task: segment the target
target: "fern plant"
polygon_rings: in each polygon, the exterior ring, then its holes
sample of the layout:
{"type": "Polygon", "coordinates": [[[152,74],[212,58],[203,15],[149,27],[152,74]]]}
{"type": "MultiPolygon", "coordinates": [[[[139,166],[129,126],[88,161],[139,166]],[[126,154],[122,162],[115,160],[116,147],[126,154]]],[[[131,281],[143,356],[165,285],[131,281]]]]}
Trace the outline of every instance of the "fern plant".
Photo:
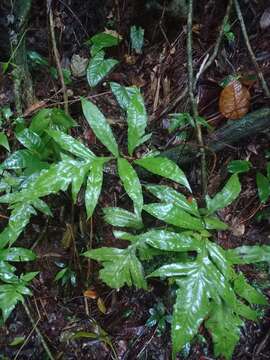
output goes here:
{"type": "Polygon", "coordinates": [[[235,173],[230,178],[222,190],[212,198],[206,197],[206,209],[199,209],[195,200],[186,199],[184,195],[178,192],[171,187],[162,185],[146,185],[146,189],[161,202],[147,204],[142,207],[144,211],[163,222],[163,226],[135,234],[115,230],[113,235],[118,238],[129,241],[130,245],[123,249],[105,247],[88,251],[83,254],[102,263],[103,268],[100,272],[100,278],[108,285],[113,288],[119,288],[125,285],[147,289],[147,279],[155,277],[167,279],[177,287],[171,330],[172,335],[173,357],[188,343],[192,340],[198,331],[199,326],[203,323],[212,336],[215,355],[230,359],[240,336],[240,329],[243,324],[243,319],[256,320],[258,315],[252,304],[267,305],[267,299],[247,282],[243,274],[234,270],[234,265],[251,263],[263,261],[270,261],[270,246],[244,246],[231,250],[225,250],[214,242],[212,230],[226,230],[228,226],[215,216],[216,211],[228,205],[239,195],[241,188],[238,177],[235,173]],[[180,260],[166,263],[149,274],[144,272],[143,260],[163,254],[173,254],[180,260]]]}
{"type": "Polygon", "coordinates": [[[36,115],[29,127],[20,130],[17,137],[25,149],[18,150],[1,164],[1,169],[8,176],[16,178],[15,185],[5,187],[6,194],[0,197],[0,202],[9,204],[11,213],[8,225],[0,235],[0,260],[4,260],[0,288],[0,306],[5,321],[18,301],[23,301],[23,295],[27,294],[25,282],[30,280],[32,273],[24,278],[18,277],[12,285],[18,295],[12,307],[8,307],[7,297],[10,292],[9,274],[16,271],[8,261],[34,259],[34,254],[26,249],[17,250],[13,245],[37,210],[51,216],[51,210],[42,198],[48,195],[66,191],[71,187],[72,200],[76,202],[79,191],[84,187],[86,213],[88,218],[92,216],[102,189],[103,173],[108,163],[115,160],[120,179],[127,194],[133,202],[133,212],[122,208],[108,207],[104,209],[105,220],[113,226],[131,228],[131,233],[115,230],[115,236],[131,243],[126,249],[102,248],[86,252],[85,255],[101,262],[103,267],[100,273],[101,279],[112,288],[119,288],[125,285],[147,289],[147,279],[151,277],[167,278],[177,286],[172,325],[173,357],[196,333],[203,322],[212,335],[215,347],[216,355],[222,354],[229,359],[238,340],[242,317],[255,320],[258,313],[247,304],[267,304],[265,297],[248,284],[243,275],[235,272],[233,265],[261,261],[270,261],[270,246],[241,247],[233,250],[224,250],[213,241],[212,230],[226,230],[228,226],[215,216],[215,212],[228,205],[239,195],[241,188],[237,173],[232,175],[221,192],[213,198],[206,197],[206,209],[200,209],[194,199],[187,198],[181,193],[168,186],[147,184],[144,189],[162,202],[144,204],[142,186],[136,171],[138,166],[150,172],[184,187],[191,192],[189,183],[183,171],[172,161],[164,157],[151,153],[139,158],[135,154],[135,149],[151,138],[151,134],[146,134],[147,115],[143,99],[138,89],[134,87],[124,87],[116,83],[111,83],[111,89],[122,109],[127,115],[127,155],[122,154],[109,124],[99,109],[90,101],[82,98],[82,107],[85,118],[95,134],[108,151],[108,156],[98,157],[87,147],[67,133],[67,129],[74,125],[74,121],[57,110],[53,111],[46,109],[36,115]],[[166,263],[150,273],[144,273],[144,259],[154,258],[161,254],[174,254],[174,261],[166,263]],[[163,222],[163,226],[145,231],[142,216],[143,211],[163,222]],[[57,126],[57,113],[62,120],[57,126]],[[18,287],[22,280],[25,287],[18,287]],[[34,158],[36,166],[31,165],[34,158]],[[39,145],[46,143],[45,148],[39,145]]]}
{"type": "MultiPolygon", "coordinates": [[[[72,199],[75,203],[81,187],[85,187],[85,203],[87,218],[91,217],[98,201],[102,186],[104,165],[109,161],[116,160],[119,175],[126,191],[134,203],[134,212],[119,208],[105,208],[105,217],[111,225],[128,226],[138,230],[143,227],[141,216],[143,205],[142,188],[138,177],[134,169],[126,157],[121,155],[113,132],[104,116],[96,106],[86,99],[82,99],[82,106],[85,117],[97,137],[105,146],[111,154],[106,157],[98,157],[88,148],[79,141],[67,134],[67,130],[76,124],[71,118],[58,109],[43,109],[33,118],[29,127],[22,125],[16,134],[18,141],[26,148],[17,150],[0,165],[3,175],[1,192],[5,190],[6,194],[0,197],[0,203],[8,203],[11,210],[8,226],[0,233],[0,250],[4,252],[7,248],[16,252],[16,248],[11,247],[18,238],[37,210],[42,212],[49,216],[52,214],[50,208],[41,198],[67,190],[71,184],[72,199]]],[[[127,112],[128,134],[128,158],[132,158],[135,149],[150,138],[151,134],[145,134],[147,122],[147,116],[143,99],[138,89],[131,87],[126,88],[112,82],[111,88],[122,108],[127,112]]],[[[137,159],[134,163],[156,174],[166,177],[186,186],[189,186],[186,177],[179,167],[168,159],[161,157],[151,157],[152,161],[148,158],[137,159]]],[[[1,280],[5,282],[4,275],[1,280]]]]}

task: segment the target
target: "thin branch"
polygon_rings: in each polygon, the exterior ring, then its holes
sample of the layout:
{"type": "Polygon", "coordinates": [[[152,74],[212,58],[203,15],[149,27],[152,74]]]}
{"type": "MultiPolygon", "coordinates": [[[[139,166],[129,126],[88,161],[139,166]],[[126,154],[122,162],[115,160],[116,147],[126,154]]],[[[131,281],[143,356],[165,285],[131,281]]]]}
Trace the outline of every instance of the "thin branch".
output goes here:
{"type": "Polygon", "coordinates": [[[197,141],[200,147],[201,159],[201,167],[202,189],[202,193],[203,199],[207,192],[207,177],[206,158],[205,149],[202,135],[201,126],[197,123],[198,112],[197,103],[194,95],[193,88],[194,83],[193,70],[192,44],[192,34],[193,12],[193,0],[189,0],[188,10],[187,29],[187,55],[188,59],[187,63],[188,67],[188,80],[189,98],[190,100],[192,113],[196,127],[197,141]]]}
{"type": "Polygon", "coordinates": [[[238,0],[234,0],[234,2],[237,14],[240,24],[243,35],[247,49],[249,53],[251,59],[256,70],[258,78],[259,78],[266,97],[270,97],[270,91],[258,64],[256,60],[256,57],[252,49],[247,32],[245,24],[241,10],[238,0]]]}
{"type": "Polygon", "coordinates": [[[62,69],[60,59],[59,53],[57,48],[55,32],[54,27],[54,22],[53,15],[51,7],[51,1],[47,0],[47,5],[49,17],[49,21],[51,37],[54,55],[57,69],[61,84],[64,102],[64,109],[67,114],[69,113],[68,108],[68,97],[65,83],[62,69]]]}
{"type": "Polygon", "coordinates": [[[199,78],[210,66],[211,66],[215,59],[218,53],[222,40],[224,33],[224,28],[226,24],[228,21],[232,5],[233,1],[234,0],[229,0],[228,3],[226,10],[225,15],[222,22],[218,36],[216,42],[214,49],[212,54],[207,60],[201,67],[199,72],[196,77],[196,79],[194,83],[194,91],[199,78]]]}
{"type": "Polygon", "coordinates": [[[47,355],[50,360],[54,360],[54,358],[43,336],[39,330],[39,329],[33,318],[27,305],[26,306],[26,302],[22,302],[22,304],[29,319],[37,335],[38,336],[47,355]]]}

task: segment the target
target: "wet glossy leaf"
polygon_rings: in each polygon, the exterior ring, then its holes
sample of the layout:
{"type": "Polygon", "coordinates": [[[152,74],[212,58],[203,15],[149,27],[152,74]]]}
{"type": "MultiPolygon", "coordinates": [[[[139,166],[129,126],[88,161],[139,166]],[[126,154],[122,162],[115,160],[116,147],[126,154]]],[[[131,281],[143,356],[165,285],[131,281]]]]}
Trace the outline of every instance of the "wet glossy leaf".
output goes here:
{"type": "Polygon", "coordinates": [[[86,160],[92,160],[96,158],[95,154],[89,149],[79,141],[75,139],[71,136],[60,131],[54,130],[47,130],[47,134],[48,133],[50,137],[52,137],[55,142],[57,142],[60,147],[64,150],[70,152],[70,153],[79,157],[86,160]]]}
{"type": "Polygon", "coordinates": [[[189,251],[195,251],[201,248],[201,239],[194,234],[194,233],[190,231],[186,231],[177,233],[170,231],[164,230],[158,229],[160,230],[151,230],[143,234],[137,236],[138,241],[142,240],[153,247],[159,249],[166,251],[180,252],[189,251]]]}
{"type": "Polygon", "coordinates": [[[191,191],[191,189],[187,179],[183,171],[179,168],[177,164],[167,158],[163,157],[150,157],[148,158],[144,158],[134,161],[135,163],[136,164],[157,175],[167,178],[180,184],[186,187],[191,191]]]}
{"type": "Polygon", "coordinates": [[[5,322],[17,304],[19,302],[23,302],[23,295],[21,294],[31,294],[30,290],[23,286],[19,286],[15,284],[7,284],[3,285],[0,285],[0,308],[2,311],[2,315],[5,322]]]}
{"type": "Polygon", "coordinates": [[[209,319],[206,322],[206,327],[211,334],[213,340],[214,346],[214,353],[216,357],[221,356],[228,360],[232,358],[233,351],[240,338],[240,328],[243,324],[240,318],[233,313],[232,310],[223,304],[218,305],[213,303],[209,319]]]}
{"type": "Polygon", "coordinates": [[[270,246],[268,245],[256,245],[252,246],[241,246],[234,249],[227,250],[226,252],[226,256],[229,261],[233,264],[248,264],[261,262],[265,261],[270,263],[270,246]]]}
{"type": "Polygon", "coordinates": [[[258,190],[258,194],[261,202],[264,203],[267,201],[270,195],[270,181],[264,175],[259,172],[256,175],[256,181],[258,190]]]}
{"type": "Polygon", "coordinates": [[[144,277],[143,269],[141,264],[135,254],[133,250],[128,249],[106,248],[98,248],[100,249],[91,250],[84,253],[84,256],[90,257],[92,259],[96,260],[101,261],[104,268],[100,272],[100,276],[103,281],[109,286],[113,288],[120,288],[126,284],[129,286],[135,285],[136,288],[142,288],[146,289],[147,286],[144,277]]]}
{"type": "Polygon", "coordinates": [[[144,30],[142,27],[138,26],[131,26],[130,30],[130,34],[131,44],[132,49],[134,49],[137,54],[141,54],[144,41],[144,30]]]}
{"type": "Polygon", "coordinates": [[[222,190],[218,193],[212,199],[208,196],[206,196],[207,210],[208,208],[209,213],[213,213],[220,209],[221,209],[231,204],[238,196],[241,190],[241,185],[238,178],[237,174],[233,174],[227,182],[222,190]]]}
{"type": "Polygon", "coordinates": [[[111,129],[103,114],[100,111],[95,105],[86,99],[82,99],[82,106],[84,115],[87,121],[94,132],[96,136],[107,148],[115,157],[119,156],[118,146],[111,129]]]}
{"type": "Polygon", "coordinates": [[[182,276],[187,276],[197,272],[198,267],[196,263],[197,262],[191,262],[187,263],[175,263],[164,265],[159,268],[150,274],[148,277],[157,277],[166,278],[182,276]]]}
{"type": "Polygon", "coordinates": [[[134,86],[130,87],[121,86],[121,85],[115,82],[110,82],[111,91],[112,91],[117,100],[117,101],[123,110],[127,111],[130,101],[130,100],[133,95],[138,95],[141,93],[140,92],[138,88],[134,86]]]}
{"type": "Polygon", "coordinates": [[[204,220],[205,226],[207,230],[226,230],[228,229],[228,225],[217,218],[215,217],[205,217],[204,220]]]}
{"type": "Polygon", "coordinates": [[[82,166],[78,169],[77,173],[74,174],[72,181],[72,198],[74,203],[76,203],[77,197],[78,194],[86,178],[86,177],[90,170],[91,163],[87,162],[87,163],[80,165],[82,166]]]}
{"type": "Polygon", "coordinates": [[[147,124],[147,115],[142,95],[138,91],[135,95],[131,96],[127,110],[128,134],[128,150],[130,157],[134,150],[134,149],[150,138],[151,134],[145,135],[145,131],[147,124]]]}
{"type": "Polygon", "coordinates": [[[118,63],[118,61],[114,59],[104,59],[105,54],[104,51],[100,51],[91,59],[87,68],[87,79],[90,86],[93,87],[97,85],[118,63]]]}
{"type": "Polygon", "coordinates": [[[100,33],[99,33],[91,37],[86,43],[91,44],[91,55],[94,56],[101,50],[105,48],[111,47],[115,46],[119,44],[121,40],[121,37],[119,36],[115,36],[111,34],[104,32],[100,33]]]}
{"type": "Polygon", "coordinates": [[[143,205],[142,187],[141,186],[140,181],[137,175],[137,174],[133,168],[127,160],[123,158],[118,158],[117,164],[118,168],[118,172],[121,180],[128,195],[132,200],[134,204],[134,209],[140,213],[141,213],[143,205]]]}
{"type": "Polygon", "coordinates": [[[185,344],[189,343],[197,332],[200,325],[209,312],[209,301],[207,297],[204,280],[199,273],[195,275],[190,277],[191,278],[187,281],[182,280],[180,289],[177,290],[176,295],[176,301],[173,310],[173,316],[171,332],[172,332],[173,358],[176,359],[176,353],[182,349],[185,344]]]}
{"type": "Polygon", "coordinates": [[[121,227],[128,227],[138,229],[142,229],[143,225],[141,217],[136,214],[133,213],[121,208],[115,207],[107,207],[103,209],[104,214],[104,218],[106,222],[114,226],[121,227]]]}
{"type": "Polygon", "coordinates": [[[198,210],[198,206],[196,201],[194,198],[188,199],[182,194],[178,192],[172,188],[168,186],[162,185],[145,185],[146,189],[149,191],[160,200],[163,202],[168,203],[172,203],[177,207],[197,217],[201,216],[200,215],[198,210]]]}
{"type": "Polygon", "coordinates": [[[197,230],[199,231],[204,229],[203,222],[199,219],[194,217],[172,204],[153,203],[148,205],[144,205],[143,209],[149,213],[153,216],[169,224],[182,228],[192,230],[197,230]]]}
{"type": "Polygon", "coordinates": [[[92,215],[98,201],[102,186],[103,178],[103,166],[106,159],[99,158],[99,159],[93,161],[90,166],[90,171],[87,180],[87,182],[85,194],[85,203],[86,207],[87,219],[89,219],[92,215]]]}
{"type": "Polygon", "coordinates": [[[34,208],[30,205],[26,203],[21,203],[23,204],[18,204],[12,211],[10,215],[8,226],[0,233],[0,249],[3,249],[7,244],[11,245],[15,242],[22,232],[29,221],[32,215],[36,215],[34,208]]]}
{"type": "Polygon", "coordinates": [[[27,51],[27,56],[30,60],[30,61],[36,65],[43,66],[49,66],[48,60],[41,55],[41,54],[35,51],[27,51]]]}
{"type": "Polygon", "coordinates": [[[16,268],[7,262],[3,261],[0,261],[0,280],[7,283],[15,281],[17,282],[18,281],[18,277],[15,274],[16,268]]]}
{"type": "Polygon", "coordinates": [[[266,298],[263,294],[258,291],[248,283],[243,275],[244,274],[238,274],[235,280],[234,281],[234,289],[236,293],[251,304],[256,304],[265,305],[269,304],[266,298]]]}
{"type": "Polygon", "coordinates": [[[34,154],[29,150],[23,149],[25,150],[20,150],[16,151],[7,158],[0,166],[4,169],[22,169],[26,168],[32,171],[33,172],[48,168],[49,165],[45,162],[41,161],[39,156],[34,154]]]}
{"type": "Polygon", "coordinates": [[[40,135],[46,130],[52,128],[58,129],[64,131],[66,131],[71,128],[77,125],[75,121],[61,109],[54,108],[52,109],[43,109],[38,112],[32,119],[29,129],[36,134],[40,135]]]}
{"type": "Polygon", "coordinates": [[[245,115],[248,112],[250,104],[250,95],[249,91],[246,87],[242,85],[240,81],[234,80],[222,90],[219,100],[219,109],[222,114],[227,118],[232,119],[239,119],[245,115]]]}
{"type": "Polygon", "coordinates": [[[43,200],[40,199],[36,199],[31,202],[34,208],[43,213],[46,215],[50,216],[54,216],[53,215],[50,208],[43,200]]]}
{"type": "Polygon", "coordinates": [[[36,259],[36,256],[33,251],[28,249],[16,247],[10,247],[12,248],[4,249],[0,249],[0,260],[3,261],[21,262],[22,261],[31,261],[36,259]]]}
{"type": "Polygon", "coordinates": [[[41,156],[44,149],[44,145],[40,136],[27,128],[17,134],[16,135],[18,141],[25,147],[38,155],[39,153],[41,156]]]}
{"type": "Polygon", "coordinates": [[[230,162],[227,167],[229,172],[232,173],[242,173],[250,171],[251,165],[250,161],[244,160],[234,160],[230,162]]]}
{"type": "Polygon", "coordinates": [[[4,147],[6,150],[10,151],[10,149],[8,139],[4,132],[0,132],[0,146],[4,147]]]}

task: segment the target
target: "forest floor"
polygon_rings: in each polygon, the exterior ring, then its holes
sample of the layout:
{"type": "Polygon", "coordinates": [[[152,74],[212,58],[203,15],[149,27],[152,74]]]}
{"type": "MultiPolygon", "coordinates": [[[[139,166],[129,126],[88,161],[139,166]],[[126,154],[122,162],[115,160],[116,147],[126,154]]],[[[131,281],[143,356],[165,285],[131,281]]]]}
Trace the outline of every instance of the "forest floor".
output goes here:
{"type": "MultiPolygon", "coordinates": [[[[150,291],[136,290],[127,287],[118,291],[108,288],[98,278],[99,265],[95,262],[82,260],[79,254],[89,242],[94,249],[100,245],[119,246],[118,240],[114,239],[111,226],[105,224],[102,218],[102,207],[115,204],[115,198],[123,195],[118,178],[107,174],[104,180],[103,191],[96,212],[85,228],[81,226],[80,220],[84,211],[84,205],[79,203],[71,211],[71,199],[64,194],[47,199],[55,216],[48,218],[42,214],[35,217],[19,240],[26,247],[34,247],[39,259],[26,265],[28,271],[40,271],[32,284],[33,296],[26,299],[33,318],[56,359],[116,359],[127,360],[139,359],[170,360],[171,346],[169,323],[163,333],[147,322],[154,307],[161,302],[169,315],[172,307],[167,288],[158,280],[152,281],[150,291]],[[54,280],[62,265],[71,268],[70,282],[64,286],[54,280]],[[79,339],[69,340],[70,333],[79,331],[97,333],[96,339],[79,339]],[[111,344],[103,342],[105,333],[111,344]]],[[[80,101],[81,96],[89,98],[101,109],[112,125],[120,146],[125,147],[125,120],[108,86],[108,81],[116,81],[126,86],[137,85],[142,91],[149,117],[149,132],[153,133],[151,147],[162,151],[189,140],[183,140],[179,132],[168,132],[169,114],[188,111],[189,100],[185,90],[187,83],[186,30],[185,19],[177,19],[165,12],[147,11],[140,1],[115,2],[105,7],[105,19],[90,21],[100,17],[97,13],[86,17],[87,5],[78,0],[72,0],[68,6],[62,1],[53,9],[57,23],[58,48],[63,64],[68,64],[73,54],[88,58],[89,48],[83,43],[96,32],[102,31],[114,21],[117,32],[123,36],[123,42],[116,48],[107,52],[121,62],[100,85],[91,90],[85,78],[73,78],[68,86],[70,114],[79,125],[72,130],[72,135],[80,139],[98,154],[102,155],[103,147],[99,144],[83,118],[80,101]],[[129,29],[134,24],[145,28],[145,41],[142,54],[135,54],[130,50],[129,29]]],[[[222,185],[227,176],[227,165],[232,160],[250,160],[253,169],[241,176],[242,191],[238,199],[218,215],[230,226],[230,230],[217,232],[217,242],[225,248],[233,248],[240,245],[270,244],[269,220],[259,216],[270,204],[260,204],[256,183],[256,171],[265,172],[270,146],[269,133],[255,135],[238,144],[231,145],[207,160],[208,174],[208,193],[213,195],[222,185]]],[[[216,60],[198,81],[197,90],[199,112],[213,128],[219,128],[227,121],[219,111],[220,81],[231,74],[240,73],[244,76],[256,74],[245,45],[237,20],[231,22],[231,29],[235,38],[234,42],[223,41],[216,60]]],[[[0,359],[47,359],[42,344],[27,316],[22,305],[18,305],[4,326],[0,327],[0,359]],[[18,346],[12,346],[12,341],[20,336],[23,340],[18,346]]],[[[206,54],[214,47],[219,28],[225,12],[225,5],[211,6],[210,1],[203,1],[196,10],[193,51],[195,72],[197,72],[206,54]]],[[[241,333],[241,340],[234,353],[233,360],[249,360],[270,359],[270,311],[267,310],[258,323],[247,321],[241,333]]],[[[244,13],[251,44],[266,80],[270,81],[270,40],[269,27],[265,30],[260,29],[260,20],[268,1],[248,1],[244,13]]],[[[52,78],[47,68],[41,67],[31,70],[37,101],[32,108],[24,110],[25,118],[29,120],[42,107],[63,107],[60,83],[52,78]]],[[[33,3],[27,42],[29,49],[36,51],[53,62],[53,55],[48,44],[47,12],[38,1],[33,3]]],[[[178,359],[205,360],[214,358],[210,336],[202,327],[200,334],[178,359]]],[[[264,264],[240,266],[248,279],[270,297],[269,265],[264,264]]],[[[264,96],[260,83],[256,81],[250,85],[251,98],[249,111],[257,110],[270,104],[264,96]]],[[[12,81],[10,75],[4,75],[0,87],[0,107],[14,104],[12,81]]],[[[184,166],[193,189],[195,198],[200,196],[199,164],[195,161],[184,166]]],[[[12,149],[17,146],[14,137],[12,124],[6,127],[12,149]]],[[[6,207],[1,205],[1,219],[9,215],[6,207]]],[[[1,151],[1,162],[7,154],[1,151]]],[[[210,130],[204,129],[204,136],[210,130]]],[[[146,150],[142,145],[141,152],[146,150]]]]}

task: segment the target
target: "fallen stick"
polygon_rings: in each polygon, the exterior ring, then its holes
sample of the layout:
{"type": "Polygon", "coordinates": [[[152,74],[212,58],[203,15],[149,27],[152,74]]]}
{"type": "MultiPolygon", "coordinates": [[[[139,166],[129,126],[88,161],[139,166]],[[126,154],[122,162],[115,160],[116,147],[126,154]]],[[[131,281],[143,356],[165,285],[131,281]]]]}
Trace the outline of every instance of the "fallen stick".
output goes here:
{"type": "MultiPolygon", "coordinates": [[[[221,151],[227,146],[235,144],[240,141],[256,134],[263,132],[268,129],[270,129],[270,108],[263,108],[248,114],[239,120],[228,121],[227,124],[205,137],[205,149],[212,153],[221,151]]],[[[192,144],[188,144],[176,146],[161,153],[160,156],[165,156],[176,162],[180,165],[186,164],[193,161],[201,154],[196,143],[192,144]]]]}

